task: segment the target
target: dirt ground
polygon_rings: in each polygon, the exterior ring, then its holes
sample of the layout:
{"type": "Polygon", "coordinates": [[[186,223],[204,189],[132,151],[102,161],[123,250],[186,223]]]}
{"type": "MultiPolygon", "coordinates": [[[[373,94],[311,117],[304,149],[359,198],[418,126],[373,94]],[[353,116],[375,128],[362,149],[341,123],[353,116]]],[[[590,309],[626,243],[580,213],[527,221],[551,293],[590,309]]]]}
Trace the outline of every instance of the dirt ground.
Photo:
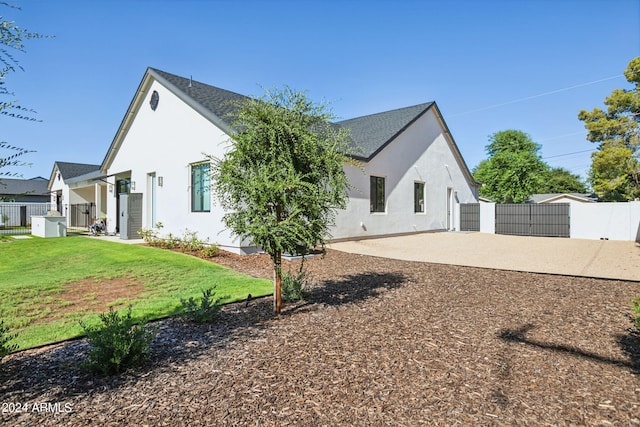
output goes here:
{"type": "MultiPolygon", "coordinates": [[[[527,273],[392,260],[329,250],[325,258],[316,257],[306,262],[311,283],[305,301],[288,305],[278,319],[272,313],[272,299],[266,298],[226,306],[221,319],[213,325],[197,326],[170,319],[153,323],[158,329],[149,364],[140,370],[107,379],[81,370],[77,364],[87,355],[87,342],[79,340],[10,355],[4,360],[0,374],[0,400],[3,425],[167,425],[256,425],[261,426],[412,425],[640,425],[640,336],[633,327],[630,301],[640,294],[640,283],[527,273]]],[[[213,260],[254,276],[271,277],[270,261],[265,255],[239,256],[226,254],[213,260]]]]}

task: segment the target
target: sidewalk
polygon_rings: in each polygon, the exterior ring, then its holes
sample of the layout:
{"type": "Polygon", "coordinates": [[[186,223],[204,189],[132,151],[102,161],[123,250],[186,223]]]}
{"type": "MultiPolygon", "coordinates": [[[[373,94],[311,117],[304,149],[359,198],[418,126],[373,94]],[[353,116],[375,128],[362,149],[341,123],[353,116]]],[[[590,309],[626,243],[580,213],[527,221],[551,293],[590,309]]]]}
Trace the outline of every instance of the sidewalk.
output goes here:
{"type": "Polygon", "coordinates": [[[499,235],[483,233],[446,233],[427,233],[384,238],[332,243],[327,247],[340,251],[405,260],[497,269],[601,278],[640,281],[640,245],[630,241],[595,240],[560,238],[528,237],[499,235]]]}
{"type": "Polygon", "coordinates": [[[143,244],[144,242],[143,238],[135,239],[121,239],[119,235],[108,235],[100,234],[95,236],[90,234],[83,236],[89,238],[115,242],[127,244],[143,244]]]}

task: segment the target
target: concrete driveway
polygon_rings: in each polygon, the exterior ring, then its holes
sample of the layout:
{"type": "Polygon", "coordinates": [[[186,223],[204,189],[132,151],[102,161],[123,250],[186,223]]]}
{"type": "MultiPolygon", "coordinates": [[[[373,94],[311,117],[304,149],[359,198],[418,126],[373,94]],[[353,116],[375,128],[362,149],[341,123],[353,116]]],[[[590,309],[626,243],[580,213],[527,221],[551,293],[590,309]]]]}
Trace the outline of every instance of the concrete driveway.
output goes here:
{"type": "Polygon", "coordinates": [[[333,243],[327,247],[340,251],[404,260],[508,270],[625,280],[640,281],[640,245],[630,241],[594,240],[559,238],[529,237],[498,235],[482,233],[426,233],[402,236],[333,243]]]}

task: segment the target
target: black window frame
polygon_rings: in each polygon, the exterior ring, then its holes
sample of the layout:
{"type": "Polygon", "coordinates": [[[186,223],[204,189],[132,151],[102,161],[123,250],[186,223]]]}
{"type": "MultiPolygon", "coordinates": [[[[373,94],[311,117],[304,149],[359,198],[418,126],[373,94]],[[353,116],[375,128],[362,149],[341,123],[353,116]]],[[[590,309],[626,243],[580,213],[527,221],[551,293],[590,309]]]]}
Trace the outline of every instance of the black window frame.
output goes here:
{"type": "Polygon", "coordinates": [[[370,175],[370,213],[386,213],[386,181],[385,177],[370,175]]]}
{"type": "Polygon", "coordinates": [[[419,181],[414,181],[414,213],[418,213],[421,214],[426,212],[425,191],[425,182],[419,181]],[[419,190],[420,187],[420,192],[419,190]]]}

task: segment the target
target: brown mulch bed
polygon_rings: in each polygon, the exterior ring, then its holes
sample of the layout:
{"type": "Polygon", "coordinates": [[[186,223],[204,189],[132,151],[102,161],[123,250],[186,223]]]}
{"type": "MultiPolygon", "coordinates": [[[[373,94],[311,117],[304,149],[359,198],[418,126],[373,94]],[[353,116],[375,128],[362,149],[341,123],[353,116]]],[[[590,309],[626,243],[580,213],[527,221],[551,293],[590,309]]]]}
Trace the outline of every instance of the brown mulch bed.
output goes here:
{"type": "MultiPolygon", "coordinates": [[[[324,258],[316,257],[306,262],[312,283],[306,302],[287,305],[280,318],[273,317],[270,297],[226,306],[221,319],[213,325],[190,325],[173,318],[155,323],[160,330],[153,344],[151,361],[144,369],[109,378],[96,376],[77,368],[88,349],[84,339],[9,355],[4,361],[0,375],[1,421],[7,425],[190,425],[302,425],[306,426],[363,425],[640,425],[640,337],[633,328],[630,301],[640,294],[640,283],[512,272],[401,261],[329,251],[324,258]]],[[[271,277],[271,266],[268,257],[225,254],[213,260],[254,276],[271,277]]]]}

